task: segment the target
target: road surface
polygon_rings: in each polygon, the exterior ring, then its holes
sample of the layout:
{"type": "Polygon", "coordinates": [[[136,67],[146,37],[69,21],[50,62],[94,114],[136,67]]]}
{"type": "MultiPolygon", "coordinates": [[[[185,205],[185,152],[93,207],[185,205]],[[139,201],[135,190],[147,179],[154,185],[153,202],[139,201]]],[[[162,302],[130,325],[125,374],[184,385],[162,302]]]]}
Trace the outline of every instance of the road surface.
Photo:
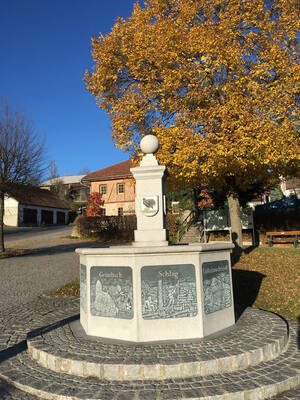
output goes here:
{"type": "Polygon", "coordinates": [[[30,242],[32,240],[44,241],[46,245],[48,239],[54,239],[62,237],[66,237],[71,235],[73,227],[72,225],[55,225],[57,226],[34,227],[8,227],[4,228],[4,234],[5,246],[9,247],[13,246],[13,242],[22,241],[26,240],[28,246],[30,242]]]}
{"type": "Polygon", "coordinates": [[[66,226],[60,226],[58,227],[32,228],[9,228],[5,230],[5,242],[7,248],[33,248],[37,249],[35,253],[29,255],[0,259],[0,307],[16,306],[34,299],[39,295],[46,294],[59,287],[78,278],[79,276],[79,256],[75,253],[75,249],[79,247],[98,247],[102,245],[98,243],[74,240],[70,239],[59,239],[63,237],[70,235],[72,227],[66,226]]]}

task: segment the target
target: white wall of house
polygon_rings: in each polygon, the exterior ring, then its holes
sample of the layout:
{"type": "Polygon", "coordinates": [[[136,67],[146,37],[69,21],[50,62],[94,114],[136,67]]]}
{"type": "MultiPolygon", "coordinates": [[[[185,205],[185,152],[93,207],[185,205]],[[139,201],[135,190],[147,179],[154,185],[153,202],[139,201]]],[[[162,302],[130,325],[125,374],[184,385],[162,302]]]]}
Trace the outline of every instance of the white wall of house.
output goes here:
{"type": "Polygon", "coordinates": [[[117,216],[118,214],[118,210],[119,208],[123,209],[123,215],[130,215],[135,213],[135,203],[129,202],[121,202],[119,203],[104,203],[103,209],[104,207],[105,209],[105,215],[110,216],[117,216]]]}
{"type": "Polygon", "coordinates": [[[262,195],[260,199],[253,200],[248,202],[247,204],[247,208],[248,207],[252,209],[255,210],[255,207],[261,205],[265,204],[269,201],[268,200],[266,195],[262,195]]]}
{"type": "Polygon", "coordinates": [[[300,187],[298,188],[286,189],[286,187],[282,186],[280,187],[282,187],[282,191],[285,196],[287,197],[291,196],[295,196],[296,195],[299,199],[300,197],[300,187]]]}
{"type": "Polygon", "coordinates": [[[300,198],[300,180],[298,179],[292,179],[288,180],[284,178],[282,178],[281,181],[281,189],[283,193],[286,197],[292,196],[296,196],[295,195],[299,198],[300,198]]]}
{"type": "Polygon", "coordinates": [[[22,226],[24,221],[24,209],[29,209],[37,211],[37,220],[36,222],[39,226],[42,222],[42,210],[53,212],[53,224],[57,224],[58,221],[57,216],[58,212],[64,213],[64,223],[67,224],[68,222],[68,215],[69,211],[65,209],[60,209],[47,207],[43,207],[27,205],[22,205],[18,203],[18,201],[10,197],[6,197],[4,203],[5,210],[4,213],[4,224],[8,226],[22,226]]]}
{"type": "Polygon", "coordinates": [[[9,197],[5,197],[4,202],[4,224],[8,226],[18,226],[18,202],[14,199],[9,197]]]}

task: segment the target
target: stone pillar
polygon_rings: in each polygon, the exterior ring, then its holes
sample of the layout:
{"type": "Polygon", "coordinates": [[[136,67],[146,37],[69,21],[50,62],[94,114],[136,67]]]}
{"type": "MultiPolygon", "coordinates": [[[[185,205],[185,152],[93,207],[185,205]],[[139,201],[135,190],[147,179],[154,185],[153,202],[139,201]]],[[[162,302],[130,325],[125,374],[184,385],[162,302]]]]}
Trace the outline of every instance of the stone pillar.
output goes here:
{"type": "Polygon", "coordinates": [[[41,225],[42,221],[42,215],[41,208],[37,208],[37,225],[41,225]]]}
{"type": "Polygon", "coordinates": [[[136,197],[135,202],[137,221],[137,230],[135,230],[135,240],[132,246],[168,246],[166,226],[166,203],[164,185],[166,167],[158,165],[157,159],[154,154],[159,148],[159,143],[157,138],[153,135],[147,135],[141,140],[140,147],[144,154],[140,167],[132,168],[131,171],[136,181],[136,197]]]}
{"type": "Polygon", "coordinates": [[[24,224],[24,217],[23,206],[18,203],[18,211],[17,226],[23,226],[24,224]]]}
{"type": "Polygon", "coordinates": [[[65,224],[68,224],[69,220],[69,211],[66,211],[65,214],[65,224]]]}
{"type": "Polygon", "coordinates": [[[57,210],[53,210],[53,224],[56,225],[57,223],[57,210]]]}

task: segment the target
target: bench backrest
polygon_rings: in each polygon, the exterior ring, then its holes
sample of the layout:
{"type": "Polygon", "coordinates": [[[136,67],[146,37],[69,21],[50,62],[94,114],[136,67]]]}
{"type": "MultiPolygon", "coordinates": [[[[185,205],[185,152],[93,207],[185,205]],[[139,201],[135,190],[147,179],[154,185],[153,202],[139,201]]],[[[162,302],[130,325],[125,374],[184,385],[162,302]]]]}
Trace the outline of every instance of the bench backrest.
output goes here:
{"type": "Polygon", "coordinates": [[[279,232],[266,232],[266,235],[269,236],[283,236],[296,235],[300,235],[300,231],[283,231],[279,232]]]}

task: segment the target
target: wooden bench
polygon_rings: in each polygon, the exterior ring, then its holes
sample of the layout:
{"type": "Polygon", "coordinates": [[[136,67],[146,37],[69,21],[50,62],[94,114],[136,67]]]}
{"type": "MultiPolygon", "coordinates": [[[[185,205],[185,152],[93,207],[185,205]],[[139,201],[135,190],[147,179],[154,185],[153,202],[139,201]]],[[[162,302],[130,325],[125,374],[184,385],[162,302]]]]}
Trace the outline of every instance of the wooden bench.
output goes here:
{"type": "Polygon", "coordinates": [[[277,237],[284,238],[286,238],[293,237],[294,241],[293,239],[294,248],[298,248],[298,238],[300,235],[300,231],[282,231],[280,232],[266,232],[266,234],[268,242],[268,246],[271,247],[273,246],[273,243],[276,243],[273,239],[277,237]]]}

